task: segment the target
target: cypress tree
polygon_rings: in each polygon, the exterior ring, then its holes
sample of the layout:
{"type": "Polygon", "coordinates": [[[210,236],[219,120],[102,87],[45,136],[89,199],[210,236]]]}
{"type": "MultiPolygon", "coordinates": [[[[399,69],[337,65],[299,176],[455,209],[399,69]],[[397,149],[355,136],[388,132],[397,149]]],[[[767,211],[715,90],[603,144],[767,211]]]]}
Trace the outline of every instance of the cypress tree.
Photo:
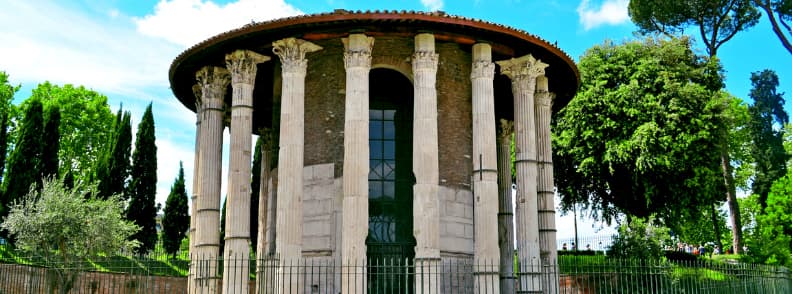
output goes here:
{"type": "Polygon", "coordinates": [[[250,230],[250,241],[253,245],[252,247],[254,254],[256,251],[256,245],[258,234],[258,218],[259,210],[258,210],[260,195],[259,195],[261,183],[260,184],[261,168],[262,163],[261,160],[261,151],[263,139],[259,137],[256,142],[253,159],[251,174],[251,193],[249,226],[250,230]]]}
{"type": "Polygon", "coordinates": [[[59,150],[60,134],[59,130],[61,117],[60,110],[58,106],[53,105],[48,108],[44,126],[42,153],[41,170],[41,176],[44,178],[51,177],[55,179],[58,179],[59,159],[58,154],[59,150]]]}
{"type": "Polygon", "coordinates": [[[8,148],[8,131],[11,118],[11,114],[15,107],[11,103],[15,94],[20,88],[20,86],[12,86],[8,80],[8,75],[4,72],[0,70],[0,216],[2,216],[3,206],[3,188],[4,170],[6,163],[8,148]]]}
{"type": "Polygon", "coordinates": [[[121,194],[123,199],[129,199],[125,192],[126,182],[130,172],[130,159],[132,137],[131,130],[131,113],[118,110],[112,137],[108,154],[104,156],[97,169],[97,173],[99,182],[98,187],[99,195],[104,198],[117,194],[121,194]]]}
{"type": "Polygon", "coordinates": [[[167,253],[171,254],[174,258],[189,227],[188,202],[188,196],[185,189],[184,169],[180,161],[179,173],[172,187],[166,202],[162,221],[163,245],[167,253]]]}
{"type": "Polygon", "coordinates": [[[224,251],[225,237],[226,214],[226,213],[227,195],[223,201],[221,212],[220,232],[219,235],[219,251],[222,255],[224,251]]]}
{"type": "Polygon", "coordinates": [[[145,253],[153,249],[157,240],[156,223],[155,219],[157,211],[155,203],[157,174],[157,148],[155,144],[155,129],[151,104],[149,104],[138,127],[135,144],[135,149],[132,157],[131,180],[129,187],[129,195],[130,201],[127,210],[127,219],[133,222],[142,228],[130,238],[138,241],[142,244],[138,249],[138,253],[145,253]]]}
{"type": "MultiPolygon", "coordinates": [[[[7,151],[8,145],[8,124],[9,116],[8,112],[2,112],[0,115],[0,185],[2,185],[2,181],[3,177],[7,151]]],[[[0,199],[2,199],[2,186],[0,186],[0,199]]]]}
{"type": "MultiPolygon", "coordinates": [[[[24,117],[22,121],[18,139],[15,147],[9,158],[7,174],[4,178],[4,190],[2,202],[2,206],[3,210],[0,214],[0,219],[5,218],[9,211],[8,208],[10,204],[26,195],[33,184],[40,188],[41,179],[40,175],[42,150],[43,118],[43,111],[41,102],[35,98],[28,106],[24,117]]],[[[1,235],[7,239],[7,231],[3,230],[1,235]]]]}
{"type": "Polygon", "coordinates": [[[764,70],[760,72],[753,72],[751,77],[752,87],[749,96],[754,99],[754,104],[748,107],[751,118],[749,125],[753,142],[751,152],[754,158],[756,172],[752,184],[752,193],[759,195],[758,200],[762,208],[766,208],[766,201],[772,185],[775,181],[786,174],[786,163],[789,157],[784,148],[783,131],[773,125],[776,124],[782,126],[790,120],[784,108],[785,101],[783,97],[784,93],[777,92],[779,81],[777,74],[771,70],[764,70]]]}

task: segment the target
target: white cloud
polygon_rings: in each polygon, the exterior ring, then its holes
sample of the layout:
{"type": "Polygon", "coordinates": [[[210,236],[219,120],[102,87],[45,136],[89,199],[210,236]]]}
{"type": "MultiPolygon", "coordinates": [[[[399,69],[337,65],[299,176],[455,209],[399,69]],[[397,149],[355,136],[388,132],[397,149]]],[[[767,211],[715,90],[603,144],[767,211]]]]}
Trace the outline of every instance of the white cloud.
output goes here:
{"type": "Polygon", "coordinates": [[[606,0],[598,7],[594,7],[589,0],[582,0],[577,9],[581,24],[583,24],[585,31],[602,25],[617,25],[625,22],[629,20],[628,9],[629,0],[606,0]]]}
{"type": "Polygon", "coordinates": [[[118,15],[114,17],[104,16],[89,16],[84,13],[68,9],[54,2],[44,1],[4,1],[0,6],[0,11],[14,11],[0,16],[0,27],[15,28],[0,31],[0,64],[8,72],[13,82],[38,83],[46,80],[59,84],[80,84],[99,91],[127,94],[131,96],[146,87],[167,87],[167,71],[170,61],[179,51],[180,47],[136,34],[128,18],[118,15]]]}
{"type": "Polygon", "coordinates": [[[139,32],[145,35],[162,38],[170,42],[184,46],[191,46],[212,36],[244,25],[256,21],[262,21],[301,14],[302,12],[281,0],[243,0],[223,5],[219,5],[211,1],[197,0],[162,0],[156,5],[154,13],[135,20],[139,32]]]}
{"type": "Polygon", "coordinates": [[[444,4],[442,0],[421,0],[421,4],[426,8],[431,11],[435,11],[440,10],[442,9],[444,4]]]}

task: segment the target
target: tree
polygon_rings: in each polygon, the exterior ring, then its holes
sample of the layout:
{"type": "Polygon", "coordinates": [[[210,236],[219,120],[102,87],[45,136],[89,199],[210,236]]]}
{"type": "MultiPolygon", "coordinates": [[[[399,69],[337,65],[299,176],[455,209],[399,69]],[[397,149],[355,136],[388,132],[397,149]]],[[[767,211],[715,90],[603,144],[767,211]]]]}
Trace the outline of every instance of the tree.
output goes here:
{"type": "Polygon", "coordinates": [[[58,106],[52,105],[47,110],[47,115],[44,121],[44,131],[41,143],[42,144],[41,177],[53,177],[57,178],[59,174],[59,156],[58,156],[60,141],[60,133],[59,129],[60,125],[60,110],[58,106]]]}
{"type": "Polygon", "coordinates": [[[219,248],[219,252],[224,253],[225,237],[226,212],[227,196],[223,199],[223,203],[221,209],[221,219],[220,224],[219,243],[220,241],[219,248]]]}
{"type": "Polygon", "coordinates": [[[181,246],[181,241],[184,237],[189,227],[188,202],[188,196],[185,189],[185,183],[183,166],[180,161],[179,173],[172,187],[166,202],[162,223],[163,235],[163,245],[167,253],[174,256],[181,246]]]}
{"type": "Polygon", "coordinates": [[[44,82],[33,89],[31,97],[21,104],[25,106],[33,100],[38,100],[43,104],[45,109],[54,105],[59,107],[61,111],[60,140],[60,147],[59,156],[63,169],[72,168],[77,181],[88,182],[98,161],[108,148],[113,126],[113,115],[107,102],[107,97],[97,92],[81,87],[76,87],[71,85],[59,86],[44,82]]]}
{"type": "Polygon", "coordinates": [[[86,196],[96,187],[77,187],[69,190],[57,179],[48,179],[43,182],[41,190],[31,190],[22,201],[13,206],[9,215],[2,224],[2,228],[9,231],[17,240],[16,244],[22,249],[44,258],[50,269],[56,273],[58,289],[60,293],[68,293],[80,272],[80,265],[88,258],[97,257],[99,253],[112,254],[124,248],[133,248],[138,244],[133,241],[127,241],[127,237],[139,229],[135,225],[122,219],[123,203],[118,197],[114,196],[106,200],[94,199],[86,196]]]}
{"type": "MultiPolygon", "coordinates": [[[[688,27],[697,28],[710,59],[716,57],[718,49],[738,33],[755,25],[760,17],[758,10],[753,5],[752,0],[703,0],[681,1],[647,0],[630,0],[628,11],[632,20],[640,29],[641,33],[661,33],[667,36],[679,35],[688,27]]],[[[732,222],[733,242],[738,248],[741,243],[741,228],[732,160],[729,129],[723,129],[721,133],[716,135],[722,139],[721,144],[722,149],[720,158],[721,172],[726,189],[724,194],[729,207],[732,222]]],[[[718,231],[717,219],[713,218],[713,228],[718,231]]]]}
{"type": "Polygon", "coordinates": [[[760,16],[759,12],[752,4],[752,0],[700,0],[678,1],[654,0],[631,0],[628,7],[628,11],[632,20],[640,29],[642,33],[658,32],[670,36],[680,35],[687,27],[697,27],[701,38],[710,57],[715,56],[720,46],[734,37],[737,33],[753,26],[757,23],[760,16]]]}
{"type": "MultiPolygon", "coordinates": [[[[20,89],[20,85],[14,86],[11,85],[8,79],[8,75],[4,72],[0,70],[0,184],[2,184],[4,175],[4,170],[8,148],[9,139],[8,136],[9,132],[8,131],[14,110],[13,104],[11,103],[16,92],[20,89]]],[[[3,195],[2,187],[0,187],[0,199],[3,199],[2,195],[3,195]]],[[[2,202],[0,202],[0,211],[2,211],[2,202]]]]}
{"type": "Polygon", "coordinates": [[[43,130],[42,104],[36,100],[32,100],[27,107],[21,126],[20,132],[14,149],[9,158],[8,165],[8,169],[4,178],[4,198],[2,202],[5,209],[0,215],[0,219],[8,214],[7,208],[13,203],[28,193],[31,187],[40,187],[41,177],[41,168],[42,146],[41,142],[43,130]]]}
{"type": "Polygon", "coordinates": [[[642,41],[632,41],[617,45],[607,42],[587,50],[581,58],[579,65],[582,82],[581,88],[577,95],[557,116],[554,127],[557,135],[553,139],[555,182],[562,201],[562,209],[568,209],[580,200],[596,216],[608,221],[620,213],[641,217],[656,214],[659,220],[673,222],[689,211],[698,211],[702,206],[714,203],[724,191],[718,160],[721,146],[719,135],[725,126],[723,117],[727,96],[712,88],[721,82],[718,60],[704,58],[693,53],[688,38],[666,40],[649,38],[642,41]]]}
{"type": "Polygon", "coordinates": [[[98,182],[98,194],[106,197],[110,195],[121,194],[123,199],[128,199],[128,195],[126,195],[126,183],[130,173],[130,159],[132,138],[131,129],[131,113],[128,111],[124,113],[122,107],[117,113],[111,141],[108,145],[110,147],[107,153],[102,157],[97,166],[96,174],[98,182]]]}
{"type": "Polygon", "coordinates": [[[256,142],[253,158],[251,177],[251,190],[250,213],[249,225],[250,231],[250,239],[252,244],[254,244],[253,249],[253,253],[255,253],[257,249],[255,245],[258,237],[258,226],[259,208],[261,180],[261,168],[262,164],[261,151],[263,138],[259,137],[256,142]]]}
{"type": "Polygon", "coordinates": [[[750,250],[752,256],[767,264],[778,264],[788,266],[792,266],[792,175],[787,174],[773,184],[767,198],[764,213],[756,215],[757,228],[755,244],[750,250]]]}
{"type": "Polygon", "coordinates": [[[132,178],[129,187],[129,193],[130,201],[127,210],[127,218],[142,229],[133,235],[131,239],[139,241],[141,245],[138,249],[138,253],[144,253],[153,249],[157,239],[156,224],[155,218],[157,211],[155,204],[156,189],[157,153],[157,148],[155,144],[155,129],[151,104],[148,104],[138,128],[133,155],[131,172],[132,178]]]}
{"type": "Polygon", "coordinates": [[[771,24],[773,31],[787,51],[792,55],[792,42],[790,42],[790,38],[792,38],[792,27],[786,21],[792,21],[792,1],[788,0],[753,0],[754,4],[765,11],[771,24]],[[781,27],[781,26],[783,26],[783,31],[781,27]]]}
{"type": "Polygon", "coordinates": [[[775,91],[779,84],[778,76],[771,70],[765,70],[760,72],[754,72],[751,77],[752,87],[749,95],[754,100],[754,104],[749,107],[751,118],[750,127],[753,144],[751,151],[756,164],[752,187],[753,193],[759,195],[758,201],[762,207],[766,207],[766,201],[773,182],[786,174],[786,164],[789,156],[783,146],[784,142],[783,133],[778,127],[788,123],[789,118],[784,109],[784,102],[783,94],[775,91]]]}

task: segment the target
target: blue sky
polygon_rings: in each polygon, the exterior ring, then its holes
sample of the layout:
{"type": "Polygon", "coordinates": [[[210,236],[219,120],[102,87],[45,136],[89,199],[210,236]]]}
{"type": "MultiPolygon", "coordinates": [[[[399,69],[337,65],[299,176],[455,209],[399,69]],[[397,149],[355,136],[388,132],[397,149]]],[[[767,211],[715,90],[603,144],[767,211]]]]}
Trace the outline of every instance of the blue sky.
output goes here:
{"type": "MultiPolygon", "coordinates": [[[[576,60],[590,47],[609,39],[617,42],[634,38],[635,27],[630,23],[626,10],[627,0],[560,0],[538,1],[503,0],[412,0],[408,1],[312,0],[82,0],[62,1],[40,0],[7,0],[0,3],[0,69],[9,73],[12,83],[24,86],[16,97],[18,101],[27,98],[38,83],[48,81],[55,83],[83,85],[107,95],[114,111],[121,103],[133,112],[133,124],[137,124],[147,103],[153,102],[156,126],[159,164],[157,201],[163,203],[177,173],[179,160],[184,162],[187,186],[191,188],[195,115],[178,103],[169,89],[167,75],[170,62],[181,52],[192,45],[214,35],[249,23],[299,14],[326,12],[339,8],[351,10],[442,10],[448,13],[499,23],[528,31],[558,45],[576,60]]],[[[720,49],[719,53],[727,75],[727,90],[736,96],[748,100],[750,72],[770,68],[780,75],[781,92],[792,93],[792,55],[782,48],[764,16],[757,26],[738,35],[720,49]]],[[[572,225],[565,220],[558,227],[572,225]]]]}

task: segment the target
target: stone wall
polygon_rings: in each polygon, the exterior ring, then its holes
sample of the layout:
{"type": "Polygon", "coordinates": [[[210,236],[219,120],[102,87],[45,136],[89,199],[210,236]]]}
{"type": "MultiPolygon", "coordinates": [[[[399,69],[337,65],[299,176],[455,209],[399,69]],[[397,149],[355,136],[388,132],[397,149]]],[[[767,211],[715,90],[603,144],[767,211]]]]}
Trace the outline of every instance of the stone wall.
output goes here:
{"type": "Polygon", "coordinates": [[[459,189],[441,186],[439,190],[440,210],[440,250],[443,255],[451,256],[455,256],[459,254],[473,254],[474,247],[473,205],[472,193],[466,189],[459,189]]]}
{"type": "Polygon", "coordinates": [[[340,208],[340,202],[342,182],[334,177],[334,163],[311,165],[303,168],[304,175],[303,218],[303,256],[331,256],[336,246],[336,238],[341,236],[336,234],[336,227],[341,224],[336,219],[336,208],[340,208]]]}

